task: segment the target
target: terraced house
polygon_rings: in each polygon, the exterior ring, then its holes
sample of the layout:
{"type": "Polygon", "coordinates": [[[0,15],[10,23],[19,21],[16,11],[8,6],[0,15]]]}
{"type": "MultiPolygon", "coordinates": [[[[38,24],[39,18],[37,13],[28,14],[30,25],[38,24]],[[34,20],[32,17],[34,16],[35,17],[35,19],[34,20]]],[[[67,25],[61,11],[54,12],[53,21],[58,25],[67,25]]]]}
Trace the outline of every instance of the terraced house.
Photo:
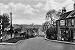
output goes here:
{"type": "Polygon", "coordinates": [[[58,35],[57,39],[60,40],[64,40],[73,41],[71,40],[75,39],[75,2],[74,4],[74,10],[67,12],[66,13],[66,8],[64,8],[63,7],[62,12],[59,19],[56,21],[57,29],[57,35],[58,35]]]}

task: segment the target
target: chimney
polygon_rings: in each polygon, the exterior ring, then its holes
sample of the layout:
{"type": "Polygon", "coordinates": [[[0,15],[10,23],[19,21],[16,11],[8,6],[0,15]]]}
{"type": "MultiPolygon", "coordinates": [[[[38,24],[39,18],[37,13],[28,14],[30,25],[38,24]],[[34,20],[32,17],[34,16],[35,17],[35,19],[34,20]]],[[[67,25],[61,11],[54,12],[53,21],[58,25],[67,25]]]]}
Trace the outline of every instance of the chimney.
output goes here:
{"type": "Polygon", "coordinates": [[[74,4],[74,11],[75,9],[75,2],[74,4]]]}
{"type": "Polygon", "coordinates": [[[66,8],[64,6],[62,9],[62,14],[66,13],[66,8]]]}

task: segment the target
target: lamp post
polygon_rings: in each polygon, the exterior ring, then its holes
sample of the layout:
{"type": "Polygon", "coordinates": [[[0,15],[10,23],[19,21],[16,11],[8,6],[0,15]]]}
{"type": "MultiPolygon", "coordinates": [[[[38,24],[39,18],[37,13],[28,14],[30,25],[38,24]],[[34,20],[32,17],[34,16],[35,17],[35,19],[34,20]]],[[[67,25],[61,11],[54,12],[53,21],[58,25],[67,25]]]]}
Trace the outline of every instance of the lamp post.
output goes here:
{"type": "Polygon", "coordinates": [[[12,39],[12,30],[13,32],[12,25],[12,12],[10,12],[10,21],[11,19],[10,25],[10,29],[11,37],[12,39]]]}
{"type": "Polygon", "coordinates": [[[10,12],[10,18],[11,20],[10,25],[10,29],[12,29],[12,12],[10,12]]]}

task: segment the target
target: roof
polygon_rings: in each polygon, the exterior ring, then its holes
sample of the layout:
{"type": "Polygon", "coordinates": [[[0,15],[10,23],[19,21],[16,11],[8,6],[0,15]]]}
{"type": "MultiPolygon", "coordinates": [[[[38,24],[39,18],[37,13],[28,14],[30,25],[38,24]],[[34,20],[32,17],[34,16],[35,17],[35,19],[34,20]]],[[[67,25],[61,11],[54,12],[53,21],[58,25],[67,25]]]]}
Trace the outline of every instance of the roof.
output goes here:
{"type": "Polygon", "coordinates": [[[67,12],[63,14],[61,14],[59,20],[65,19],[70,13],[74,12],[74,10],[67,12]]]}

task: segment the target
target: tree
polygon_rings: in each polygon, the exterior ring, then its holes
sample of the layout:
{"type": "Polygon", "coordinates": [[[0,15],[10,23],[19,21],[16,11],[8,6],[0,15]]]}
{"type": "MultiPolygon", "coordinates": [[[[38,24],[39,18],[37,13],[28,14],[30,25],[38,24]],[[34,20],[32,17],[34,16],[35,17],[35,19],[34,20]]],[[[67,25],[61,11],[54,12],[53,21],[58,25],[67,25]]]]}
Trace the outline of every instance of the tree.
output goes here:
{"type": "Polygon", "coordinates": [[[44,23],[43,27],[44,26],[44,28],[46,28],[45,30],[47,31],[45,32],[46,33],[46,37],[50,39],[56,39],[56,36],[57,36],[57,32],[56,32],[56,25],[55,25],[56,24],[56,20],[58,20],[60,18],[60,14],[62,13],[53,9],[53,10],[50,10],[46,13],[46,18],[48,21],[44,23]],[[51,23],[49,24],[49,27],[47,27],[48,26],[48,23],[51,23]],[[49,19],[51,19],[49,20],[49,19]],[[47,28],[46,28],[47,27],[47,28]]]}
{"type": "Polygon", "coordinates": [[[4,13],[3,15],[0,15],[0,22],[2,26],[2,30],[4,31],[4,29],[8,27],[10,25],[9,20],[9,15],[4,13]]]}
{"type": "Polygon", "coordinates": [[[9,15],[4,13],[3,15],[0,15],[0,33],[1,37],[0,35],[1,39],[2,37],[5,33],[4,34],[4,29],[8,27],[10,23],[9,22],[9,15]]]}
{"type": "Polygon", "coordinates": [[[48,28],[46,32],[46,37],[49,39],[57,39],[57,34],[56,27],[53,26],[53,27],[48,28]]]}
{"type": "Polygon", "coordinates": [[[42,29],[43,32],[47,30],[50,26],[51,25],[49,21],[46,21],[44,24],[43,22],[42,29]]]}
{"type": "Polygon", "coordinates": [[[54,23],[59,17],[59,12],[53,9],[54,10],[49,10],[46,14],[46,18],[48,21],[50,17],[51,23],[51,24],[55,24],[54,23]]]}
{"type": "Polygon", "coordinates": [[[22,29],[20,28],[16,28],[15,31],[21,32],[22,29]]]}
{"type": "Polygon", "coordinates": [[[2,15],[2,21],[3,29],[8,27],[10,25],[9,20],[9,15],[5,13],[2,15]]]}

